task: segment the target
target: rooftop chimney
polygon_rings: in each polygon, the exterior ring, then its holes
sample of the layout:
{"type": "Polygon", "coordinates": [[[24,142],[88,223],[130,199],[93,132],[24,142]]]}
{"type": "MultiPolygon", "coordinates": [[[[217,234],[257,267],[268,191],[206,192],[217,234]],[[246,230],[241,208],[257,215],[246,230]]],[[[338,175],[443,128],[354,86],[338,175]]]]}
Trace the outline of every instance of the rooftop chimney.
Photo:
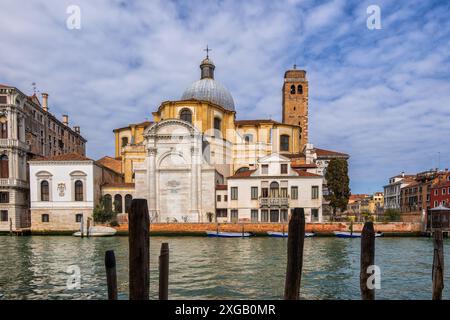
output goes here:
{"type": "Polygon", "coordinates": [[[63,115],[63,117],[62,121],[64,125],[68,126],[69,121],[68,116],[69,115],[63,115]]]}
{"type": "Polygon", "coordinates": [[[42,93],[42,107],[44,111],[48,111],[48,93],[42,93]]]}
{"type": "Polygon", "coordinates": [[[79,134],[80,134],[80,126],[74,126],[74,131],[79,134]]]}
{"type": "Polygon", "coordinates": [[[405,175],[404,171],[402,171],[402,177],[406,176],[405,175]]]}

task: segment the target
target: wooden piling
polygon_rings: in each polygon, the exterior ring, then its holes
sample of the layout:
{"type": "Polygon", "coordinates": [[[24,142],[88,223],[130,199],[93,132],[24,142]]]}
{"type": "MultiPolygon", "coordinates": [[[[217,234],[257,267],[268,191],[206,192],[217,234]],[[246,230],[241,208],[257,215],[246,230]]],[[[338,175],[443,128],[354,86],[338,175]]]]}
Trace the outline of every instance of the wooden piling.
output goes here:
{"type": "Polygon", "coordinates": [[[81,221],[80,226],[81,238],[85,237],[84,236],[84,217],[83,215],[81,221]]]}
{"type": "Polygon", "coordinates": [[[245,228],[243,223],[242,226],[242,237],[245,237],[245,228]]]}
{"type": "Polygon", "coordinates": [[[12,218],[9,218],[10,226],[10,236],[14,235],[13,234],[13,227],[12,218]]]}
{"type": "Polygon", "coordinates": [[[129,216],[129,292],[130,300],[149,300],[149,222],[149,215],[147,203],[147,200],[143,199],[132,199],[131,208],[129,216]]]}
{"type": "Polygon", "coordinates": [[[169,274],[169,247],[168,243],[162,243],[160,252],[159,261],[159,300],[168,300],[168,296],[169,274]]]}
{"type": "Polygon", "coordinates": [[[303,208],[295,208],[292,213],[288,229],[287,259],[287,267],[285,285],[285,289],[284,300],[298,300],[300,295],[301,276],[303,263],[303,253],[305,230],[305,217],[303,208]]]}
{"type": "Polygon", "coordinates": [[[87,219],[87,224],[86,233],[86,237],[89,237],[90,235],[90,229],[89,231],[90,227],[90,220],[92,219],[88,218],[87,219]]]}
{"type": "Polygon", "coordinates": [[[439,227],[439,229],[435,229],[433,234],[434,240],[434,253],[433,260],[432,281],[433,287],[432,300],[442,300],[442,293],[444,286],[444,259],[443,240],[443,236],[442,231],[439,227]]]}
{"type": "Polygon", "coordinates": [[[115,255],[113,250],[109,250],[105,252],[105,262],[106,274],[107,282],[108,296],[108,300],[117,300],[118,298],[117,285],[116,264],[115,255]]]}
{"type": "Polygon", "coordinates": [[[371,274],[367,273],[369,266],[374,266],[375,260],[375,233],[374,229],[373,222],[370,221],[365,223],[362,231],[361,240],[360,272],[360,280],[361,300],[375,300],[375,288],[370,289],[367,285],[368,280],[371,274]]]}

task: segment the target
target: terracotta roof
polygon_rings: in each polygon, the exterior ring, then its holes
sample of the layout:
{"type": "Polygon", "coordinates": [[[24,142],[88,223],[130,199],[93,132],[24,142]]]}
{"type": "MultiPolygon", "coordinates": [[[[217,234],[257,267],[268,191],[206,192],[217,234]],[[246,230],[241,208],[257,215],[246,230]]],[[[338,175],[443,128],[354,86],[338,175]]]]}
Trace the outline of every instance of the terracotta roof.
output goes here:
{"type": "Polygon", "coordinates": [[[318,157],[323,156],[334,156],[349,157],[349,155],[348,154],[335,151],[323,149],[318,148],[314,148],[314,150],[316,153],[318,157]]]}
{"type": "Polygon", "coordinates": [[[114,158],[107,156],[105,156],[95,162],[117,173],[122,173],[122,163],[121,161],[114,158]]]}
{"type": "Polygon", "coordinates": [[[13,88],[11,86],[3,84],[0,84],[0,88],[13,88]]]}
{"type": "Polygon", "coordinates": [[[135,187],[135,183],[108,183],[104,185],[103,184],[102,188],[113,188],[122,187],[129,188],[133,188],[135,187]]]}
{"type": "Polygon", "coordinates": [[[271,119],[259,119],[257,120],[236,120],[235,123],[237,125],[256,125],[262,123],[283,124],[281,123],[271,119]]]}
{"type": "Polygon", "coordinates": [[[30,161],[93,161],[93,160],[82,155],[75,153],[66,153],[68,154],[63,154],[54,156],[46,157],[37,157],[33,160],[30,161]]]}
{"type": "Polygon", "coordinates": [[[252,176],[250,175],[256,171],[257,170],[246,170],[248,171],[244,171],[234,174],[235,175],[228,177],[231,178],[239,178],[252,176]]]}
{"type": "Polygon", "coordinates": [[[220,184],[216,184],[215,189],[218,190],[227,190],[227,185],[220,184]]]}
{"type": "Polygon", "coordinates": [[[292,162],[291,165],[292,168],[317,168],[317,165],[315,164],[310,164],[302,163],[304,164],[300,163],[292,162]]]}
{"type": "Polygon", "coordinates": [[[312,173],[306,171],[300,170],[296,170],[294,168],[294,171],[296,171],[299,176],[308,177],[322,177],[321,175],[312,173]]]}
{"type": "Polygon", "coordinates": [[[140,123],[134,124],[130,124],[127,126],[114,129],[113,132],[119,131],[125,129],[127,129],[133,126],[142,126],[146,127],[154,123],[151,121],[145,121],[140,123]]]}
{"type": "Polygon", "coordinates": [[[284,154],[283,152],[282,156],[283,156],[290,159],[305,158],[304,154],[302,153],[297,153],[291,154],[293,153],[284,154]]]}

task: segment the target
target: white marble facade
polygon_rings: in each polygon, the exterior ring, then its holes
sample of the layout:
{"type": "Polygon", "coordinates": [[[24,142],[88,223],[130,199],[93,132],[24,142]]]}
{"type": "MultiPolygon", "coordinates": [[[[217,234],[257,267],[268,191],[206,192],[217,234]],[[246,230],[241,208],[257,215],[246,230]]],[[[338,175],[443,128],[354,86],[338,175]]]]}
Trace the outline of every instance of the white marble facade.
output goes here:
{"type": "Polygon", "coordinates": [[[215,213],[215,196],[214,189],[216,173],[216,169],[204,159],[202,155],[203,137],[202,133],[189,123],[181,120],[171,119],[156,123],[147,128],[144,133],[147,155],[144,162],[136,164],[134,168],[136,189],[136,197],[147,199],[148,203],[151,221],[156,222],[206,222],[208,213],[215,213]]]}

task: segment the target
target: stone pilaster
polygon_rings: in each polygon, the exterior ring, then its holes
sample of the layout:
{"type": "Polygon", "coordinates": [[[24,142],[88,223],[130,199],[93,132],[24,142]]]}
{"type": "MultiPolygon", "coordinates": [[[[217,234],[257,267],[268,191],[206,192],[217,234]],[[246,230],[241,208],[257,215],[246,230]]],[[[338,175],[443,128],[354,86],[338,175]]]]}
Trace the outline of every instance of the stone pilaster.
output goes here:
{"type": "Polygon", "coordinates": [[[156,172],[156,159],[157,149],[153,147],[148,149],[149,162],[148,175],[148,204],[149,210],[151,217],[157,217],[157,221],[160,222],[159,220],[157,207],[156,172]]]}

